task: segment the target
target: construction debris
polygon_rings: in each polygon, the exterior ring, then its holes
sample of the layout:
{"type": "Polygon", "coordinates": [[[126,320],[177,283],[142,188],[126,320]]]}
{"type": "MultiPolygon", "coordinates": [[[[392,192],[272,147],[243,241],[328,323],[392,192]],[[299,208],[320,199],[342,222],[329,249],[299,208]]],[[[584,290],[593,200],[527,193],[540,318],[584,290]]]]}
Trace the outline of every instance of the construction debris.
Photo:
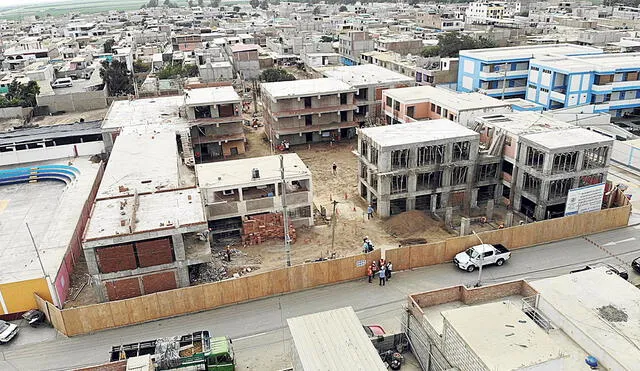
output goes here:
{"type": "MultiPolygon", "coordinates": [[[[243,229],[242,242],[244,246],[260,244],[267,240],[274,239],[284,239],[284,220],[282,213],[267,213],[269,214],[254,215],[243,219],[243,229]]],[[[297,238],[295,229],[293,225],[289,225],[289,236],[291,243],[295,243],[297,238]]]]}

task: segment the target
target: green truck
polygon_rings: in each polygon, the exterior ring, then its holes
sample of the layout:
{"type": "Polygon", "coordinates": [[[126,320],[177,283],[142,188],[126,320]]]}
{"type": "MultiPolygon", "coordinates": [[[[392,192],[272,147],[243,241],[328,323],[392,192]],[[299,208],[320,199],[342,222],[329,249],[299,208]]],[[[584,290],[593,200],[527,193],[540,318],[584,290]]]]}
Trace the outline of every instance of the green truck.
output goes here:
{"type": "Polygon", "coordinates": [[[204,330],[177,337],[164,338],[135,343],[113,346],[110,352],[110,361],[114,362],[135,357],[150,355],[154,366],[155,370],[208,371],[235,371],[235,361],[232,346],[232,341],[227,337],[211,337],[208,331],[204,330]]]}

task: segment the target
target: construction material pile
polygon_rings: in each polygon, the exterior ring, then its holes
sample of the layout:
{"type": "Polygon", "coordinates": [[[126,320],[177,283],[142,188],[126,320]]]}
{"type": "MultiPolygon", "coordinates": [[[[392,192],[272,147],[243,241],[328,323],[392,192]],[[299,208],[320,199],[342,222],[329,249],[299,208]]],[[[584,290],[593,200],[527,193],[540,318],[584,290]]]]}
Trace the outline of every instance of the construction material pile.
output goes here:
{"type": "Polygon", "coordinates": [[[391,235],[402,238],[411,236],[431,228],[439,228],[438,224],[433,221],[424,211],[416,210],[412,210],[393,216],[385,221],[383,225],[384,230],[391,235]]]}
{"type": "MultiPolygon", "coordinates": [[[[243,218],[243,228],[242,241],[243,245],[256,245],[271,239],[284,239],[284,220],[282,213],[267,213],[243,218]]],[[[297,237],[295,228],[290,223],[289,228],[289,235],[291,243],[295,243],[297,237]]]]}

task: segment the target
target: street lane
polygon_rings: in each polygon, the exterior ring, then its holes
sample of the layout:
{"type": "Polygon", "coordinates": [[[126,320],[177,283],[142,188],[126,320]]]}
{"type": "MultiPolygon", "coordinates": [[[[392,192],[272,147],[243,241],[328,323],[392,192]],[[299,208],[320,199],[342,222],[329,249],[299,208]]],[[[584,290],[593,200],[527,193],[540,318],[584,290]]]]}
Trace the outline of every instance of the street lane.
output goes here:
{"type": "MultiPolygon", "coordinates": [[[[278,369],[287,365],[291,352],[290,336],[286,327],[286,318],[347,306],[352,306],[364,324],[380,324],[389,331],[397,331],[400,327],[399,319],[408,294],[461,284],[472,285],[477,281],[477,272],[469,273],[459,270],[449,263],[402,272],[397,272],[387,286],[379,287],[377,283],[368,284],[364,279],[290,294],[277,296],[194,314],[72,338],[57,337],[35,344],[22,344],[18,342],[0,348],[0,370],[59,370],[105,362],[111,345],[182,334],[208,328],[213,334],[229,336],[233,339],[240,369],[278,369]]],[[[511,260],[501,267],[489,267],[483,270],[483,285],[523,278],[531,280],[563,274],[591,263],[604,262],[619,265],[623,261],[633,280],[639,278],[629,267],[630,261],[640,255],[640,247],[636,239],[640,239],[640,226],[631,226],[623,229],[592,235],[587,238],[578,238],[514,251],[511,260]],[[606,245],[604,250],[593,244],[589,240],[601,246],[606,245]]]]}

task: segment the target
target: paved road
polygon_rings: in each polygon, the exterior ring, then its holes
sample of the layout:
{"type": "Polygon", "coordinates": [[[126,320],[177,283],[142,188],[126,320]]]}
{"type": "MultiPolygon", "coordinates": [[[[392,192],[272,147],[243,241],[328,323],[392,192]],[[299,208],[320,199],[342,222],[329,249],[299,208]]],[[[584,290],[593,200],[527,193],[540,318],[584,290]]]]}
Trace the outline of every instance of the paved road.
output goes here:
{"type": "MultiPolygon", "coordinates": [[[[477,278],[477,273],[471,274],[458,270],[449,263],[394,274],[392,281],[384,287],[361,280],[263,299],[186,316],[71,338],[53,334],[52,330],[23,328],[24,332],[11,344],[0,348],[0,370],[59,370],[105,362],[110,345],[176,335],[207,328],[215,334],[225,334],[233,339],[240,369],[253,369],[276,370],[287,365],[291,352],[290,336],[286,326],[286,318],[352,305],[364,324],[377,323],[392,331],[399,330],[399,319],[408,294],[459,284],[473,284],[477,278]]],[[[538,279],[567,273],[574,268],[583,266],[588,263],[603,262],[628,265],[631,260],[640,255],[640,226],[631,226],[623,229],[592,235],[588,239],[609,250],[609,254],[583,238],[579,238],[515,251],[510,261],[502,267],[489,267],[483,271],[483,283],[488,284],[521,278],[538,279]]],[[[631,280],[640,281],[640,276],[630,272],[631,280]]]]}

